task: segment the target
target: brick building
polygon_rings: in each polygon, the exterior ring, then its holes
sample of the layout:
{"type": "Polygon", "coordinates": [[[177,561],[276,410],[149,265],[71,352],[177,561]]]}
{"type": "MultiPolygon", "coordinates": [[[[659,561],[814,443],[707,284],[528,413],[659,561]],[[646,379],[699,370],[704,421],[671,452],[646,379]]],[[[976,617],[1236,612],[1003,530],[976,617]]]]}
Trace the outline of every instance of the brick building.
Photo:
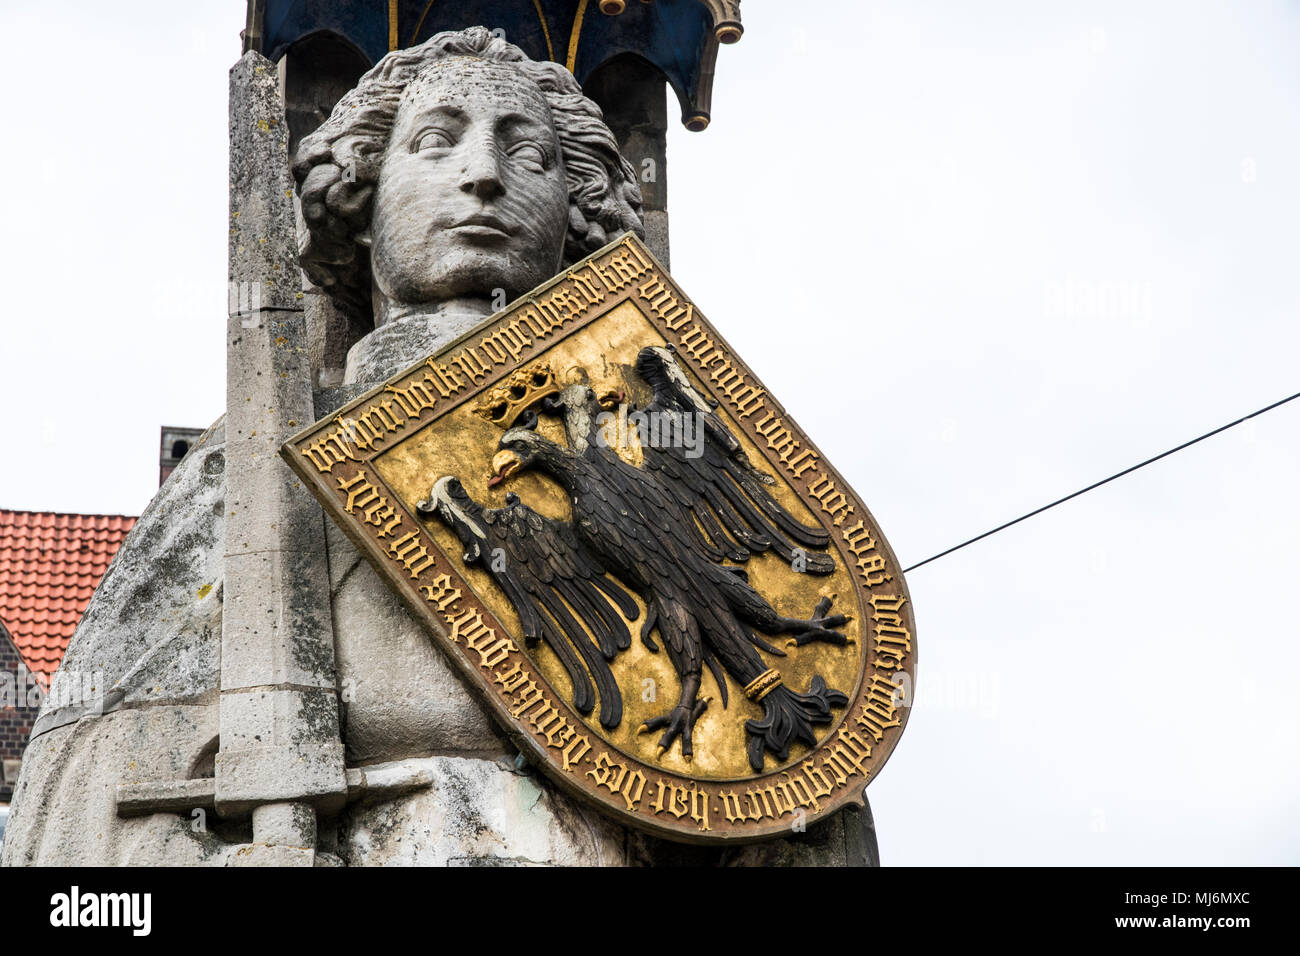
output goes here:
{"type": "Polygon", "coordinates": [[[40,693],[6,629],[0,623],[0,805],[7,803],[12,796],[13,784],[17,777],[22,752],[25,746],[39,707],[40,693]]]}

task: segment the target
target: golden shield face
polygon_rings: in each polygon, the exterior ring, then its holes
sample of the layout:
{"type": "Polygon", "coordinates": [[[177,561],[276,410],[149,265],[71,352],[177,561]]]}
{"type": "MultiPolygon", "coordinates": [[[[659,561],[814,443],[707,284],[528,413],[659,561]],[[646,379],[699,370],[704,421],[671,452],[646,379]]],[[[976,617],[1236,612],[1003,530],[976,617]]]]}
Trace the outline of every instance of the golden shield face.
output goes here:
{"type": "Polygon", "coordinates": [[[896,744],[908,716],[916,664],[915,626],[903,576],[893,553],[860,499],[637,239],[626,235],[516,302],[463,338],[294,437],[282,453],[327,511],[404,600],[516,744],[560,786],[635,827],[673,839],[696,842],[753,840],[796,832],[862,796],[896,744]]]}

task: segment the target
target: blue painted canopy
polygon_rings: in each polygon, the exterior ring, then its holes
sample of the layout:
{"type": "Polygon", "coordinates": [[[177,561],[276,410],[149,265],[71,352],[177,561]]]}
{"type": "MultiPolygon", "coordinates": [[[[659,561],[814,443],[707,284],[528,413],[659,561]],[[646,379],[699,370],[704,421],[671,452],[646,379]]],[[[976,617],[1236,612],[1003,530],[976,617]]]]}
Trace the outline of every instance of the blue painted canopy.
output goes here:
{"type": "Polygon", "coordinates": [[[719,42],[735,42],[741,31],[738,0],[626,0],[417,0],[264,0],[261,28],[261,53],[277,61],[293,43],[316,33],[329,32],[351,43],[373,64],[392,49],[415,45],[442,31],[478,25],[503,31],[505,38],[536,60],[548,59],[566,65],[582,84],[600,66],[622,53],[634,53],[657,67],[677,94],[687,127],[700,130],[708,123],[714,63],[719,42]],[[624,8],[611,16],[601,10],[624,8]]]}

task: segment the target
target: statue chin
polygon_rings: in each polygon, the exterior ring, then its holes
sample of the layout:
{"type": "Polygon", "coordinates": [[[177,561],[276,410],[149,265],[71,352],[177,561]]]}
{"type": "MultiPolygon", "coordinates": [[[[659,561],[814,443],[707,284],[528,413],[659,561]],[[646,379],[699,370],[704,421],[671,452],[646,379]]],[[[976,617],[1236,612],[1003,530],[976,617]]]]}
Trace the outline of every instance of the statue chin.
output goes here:
{"type": "MultiPolygon", "coordinates": [[[[343,381],[347,385],[376,384],[394,376],[459,338],[523,292],[545,283],[559,271],[562,259],[562,232],[555,227],[543,242],[535,229],[526,254],[519,248],[492,248],[506,245],[490,237],[439,236],[430,246],[412,246],[372,258],[374,279],[372,294],[375,329],[353,344],[348,352],[343,381]]],[[[550,217],[562,223],[567,207],[557,203],[550,217]]]]}

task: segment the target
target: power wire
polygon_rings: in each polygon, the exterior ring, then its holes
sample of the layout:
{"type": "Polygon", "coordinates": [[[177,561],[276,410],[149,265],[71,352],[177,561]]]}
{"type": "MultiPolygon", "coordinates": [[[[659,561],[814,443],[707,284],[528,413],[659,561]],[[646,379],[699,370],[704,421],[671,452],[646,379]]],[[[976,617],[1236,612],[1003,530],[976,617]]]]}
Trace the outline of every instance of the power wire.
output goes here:
{"type": "Polygon", "coordinates": [[[905,573],[946,556],[990,536],[1133,472],[1260,415],[1300,398],[1300,393],[1296,393],[1148,459],[1005,523],[904,569],[905,573]]]}

